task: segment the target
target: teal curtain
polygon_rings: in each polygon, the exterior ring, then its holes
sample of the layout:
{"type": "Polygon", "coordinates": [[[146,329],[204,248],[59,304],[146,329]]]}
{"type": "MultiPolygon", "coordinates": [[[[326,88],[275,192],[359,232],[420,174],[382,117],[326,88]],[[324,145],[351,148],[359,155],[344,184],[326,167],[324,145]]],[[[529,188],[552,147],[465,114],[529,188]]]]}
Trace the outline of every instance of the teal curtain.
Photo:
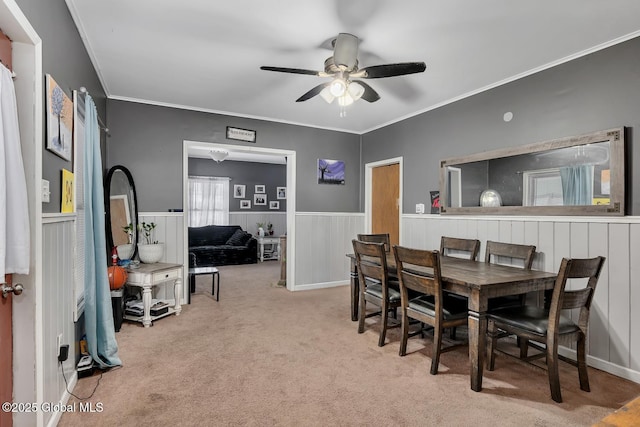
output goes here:
{"type": "Polygon", "coordinates": [[[100,147],[100,129],[98,123],[96,107],[91,97],[86,94],[85,109],[84,185],[85,219],[85,326],[89,353],[100,368],[104,368],[122,365],[118,355],[118,347],[116,342],[107,267],[104,196],[100,147]]]}
{"type": "Polygon", "coordinates": [[[582,165],[580,166],[566,167],[560,168],[560,172],[563,192],[563,202],[565,206],[578,205],[591,205],[593,194],[593,177],[594,169],[593,165],[582,165]]]}

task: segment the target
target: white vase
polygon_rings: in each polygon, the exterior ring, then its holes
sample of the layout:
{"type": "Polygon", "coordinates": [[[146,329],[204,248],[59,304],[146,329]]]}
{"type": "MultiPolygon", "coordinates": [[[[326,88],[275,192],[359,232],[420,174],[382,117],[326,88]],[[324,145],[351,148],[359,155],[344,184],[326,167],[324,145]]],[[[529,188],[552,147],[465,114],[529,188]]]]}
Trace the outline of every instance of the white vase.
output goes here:
{"type": "Polygon", "coordinates": [[[144,263],[155,263],[161,260],[163,256],[164,248],[164,243],[159,243],[157,244],[138,244],[138,253],[140,261],[144,263]]]}
{"type": "Polygon", "coordinates": [[[117,251],[118,257],[122,260],[127,260],[133,258],[134,248],[133,244],[123,244],[117,246],[117,251]]]}

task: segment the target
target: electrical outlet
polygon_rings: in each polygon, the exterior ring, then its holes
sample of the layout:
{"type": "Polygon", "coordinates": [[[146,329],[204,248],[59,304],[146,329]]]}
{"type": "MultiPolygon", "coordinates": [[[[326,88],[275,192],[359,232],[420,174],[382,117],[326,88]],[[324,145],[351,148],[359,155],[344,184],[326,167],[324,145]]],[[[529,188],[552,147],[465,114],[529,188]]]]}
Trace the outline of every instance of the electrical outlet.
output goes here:
{"type": "Polygon", "coordinates": [[[59,334],[57,337],[56,346],[57,351],[57,355],[59,358],[60,354],[62,343],[63,334],[59,334]]]}

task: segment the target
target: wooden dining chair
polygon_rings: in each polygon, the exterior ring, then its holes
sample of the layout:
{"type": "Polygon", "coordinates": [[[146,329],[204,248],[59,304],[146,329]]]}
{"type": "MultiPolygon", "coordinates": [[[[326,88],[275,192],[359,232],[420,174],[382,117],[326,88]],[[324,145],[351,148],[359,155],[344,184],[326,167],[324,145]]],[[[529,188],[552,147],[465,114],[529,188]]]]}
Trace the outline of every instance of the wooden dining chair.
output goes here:
{"type": "Polygon", "coordinates": [[[434,335],[433,341],[432,358],[430,373],[436,376],[438,369],[440,354],[459,346],[455,345],[442,349],[442,341],[443,329],[467,324],[467,312],[466,308],[461,311],[451,311],[446,307],[443,297],[440,262],[440,256],[438,251],[430,251],[394,246],[393,248],[396,261],[401,293],[401,333],[402,337],[399,354],[405,357],[409,331],[410,319],[414,319],[424,324],[432,326],[434,335]],[[432,274],[419,274],[420,270],[425,268],[432,269],[432,274]],[[419,296],[411,298],[411,291],[419,296]]]}
{"type": "Polygon", "coordinates": [[[467,253],[470,260],[477,260],[480,248],[480,241],[476,239],[465,239],[442,236],[441,239],[440,252],[441,256],[450,256],[463,252],[467,253]]]}
{"type": "MultiPolygon", "coordinates": [[[[530,270],[532,265],[536,249],[536,245],[527,245],[507,243],[491,241],[487,241],[485,252],[485,262],[500,264],[509,261],[508,265],[512,265],[510,262],[514,260],[518,260],[522,261],[522,268],[526,270],[530,270]]],[[[525,304],[526,300],[526,294],[515,295],[493,298],[489,300],[489,310],[511,306],[521,306],[525,304]]]]}
{"type": "MultiPolygon", "coordinates": [[[[401,304],[398,283],[389,278],[384,243],[365,242],[354,240],[352,242],[356,259],[356,265],[360,286],[358,333],[364,333],[365,318],[380,314],[380,332],[378,345],[383,346],[385,342],[386,332],[389,327],[388,320],[389,311],[394,312],[401,304]],[[366,309],[367,302],[380,307],[380,311],[367,314],[366,309]]],[[[390,327],[398,327],[398,324],[390,327]]]]}
{"type": "Polygon", "coordinates": [[[389,233],[380,233],[376,234],[357,234],[357,240],[361,241],[366,242],[385,243],[385,252],[390,252],[391,247],[390,244],[390,238],[389,233]]]}
{"type": "Polygon", "coordinates": [[[512,307],[496,310],[488,315],[488,370],[494,370],[496,343],[496,329],[500,329],[516,335],[521,339],[521,360],[528,361],[545,356],[552,399],[557,402],[562,402],[559,376],[558,361],[561,359],[577,365],[581,390],[590,392],[586,361],[586,341],[590,309],[598,279],[605,261],[603,256],[589,259],[563,259],[555,283],[549,308],[526,305],[521,307],[512,307]],[[577,363],[558,355],[558,346],[560,342],[577,341],[577,363]],[[566,285],[568,279],[588,279],[585,288],[567,290],[566,285]],[[579,316],[576,323],[562,310],[579,309],[579,316]],[[528,357],[529,345],[541,352],[528,357]],[[528,341],[543,343],[545,347],[534,344],[528,341]]]}

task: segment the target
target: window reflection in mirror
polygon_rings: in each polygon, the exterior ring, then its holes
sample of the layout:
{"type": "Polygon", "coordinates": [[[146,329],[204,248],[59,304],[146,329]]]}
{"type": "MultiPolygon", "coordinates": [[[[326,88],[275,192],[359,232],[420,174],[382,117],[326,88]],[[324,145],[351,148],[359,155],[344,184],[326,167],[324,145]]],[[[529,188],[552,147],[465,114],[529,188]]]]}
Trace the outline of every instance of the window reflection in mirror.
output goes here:
{"type": "Polygon", "coordinates": [[[441,213],[476,213],[571,215],[624,215],[624,133],[622,127],[576,137],[572,137],[452,159],[441,162],[441,213]],[[497,206],[496,199],[502,205],[497,206]]]}

